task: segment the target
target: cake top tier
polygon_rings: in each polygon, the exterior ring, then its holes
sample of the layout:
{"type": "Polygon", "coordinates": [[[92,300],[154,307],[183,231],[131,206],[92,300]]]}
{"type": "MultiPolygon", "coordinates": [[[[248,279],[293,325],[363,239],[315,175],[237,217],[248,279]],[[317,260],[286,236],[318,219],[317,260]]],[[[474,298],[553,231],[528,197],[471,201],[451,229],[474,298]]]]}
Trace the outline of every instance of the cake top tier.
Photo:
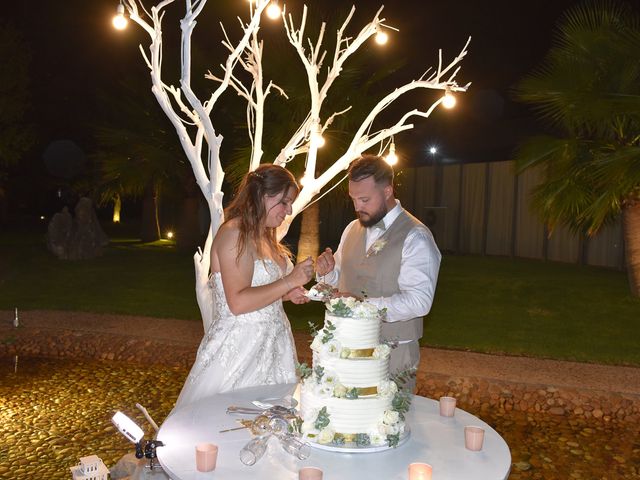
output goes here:
{"type": "Polygon", "coordinates": [[[342,317],[358,319],[359,318],[367,319],[376,318],[383,320],[386,314],[386,309],[379,309],[374,305],[365,300],[361,301],[353,297],[341,297],[337,298],[334,298],[325,303],[327,312],[337,317],[342,317]]]}

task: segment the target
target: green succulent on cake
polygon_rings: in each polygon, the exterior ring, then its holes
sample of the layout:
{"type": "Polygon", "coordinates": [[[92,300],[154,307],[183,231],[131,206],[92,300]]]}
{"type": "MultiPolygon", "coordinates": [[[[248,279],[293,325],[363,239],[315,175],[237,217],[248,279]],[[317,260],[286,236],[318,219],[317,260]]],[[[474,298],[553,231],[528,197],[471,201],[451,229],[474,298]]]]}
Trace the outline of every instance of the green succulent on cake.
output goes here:
{"type": "Polygon", "coordinates": [[[334,338],[334,333],[336,329],[335,325],[330,321],[328,319],[325,326],[323,330],[323,336],[321,340],[324,345],[334,338]]]}
{"type": "Polygon", "coordinates": [[[359,396],[359,392],[357,387],[354,387],[354,388],[347,390],[345,397],[348,399],[357,399],[359,396]]]}
{"type": "Polygon", "coordinates": [[[396,448],[399,443],[400,435],[399,433],[397,434],[390,434],[386,436],[386,439],[389,447],[396,448]]]}
{"type": "Polygon", "coordinates": [[[322,408],[319,412],[317,417],[314,423],[314,427],[318,430],[321,430],[328,426],[330,422],[330,416],[327,411],[326,407],[322,407],[322,408]]]}
{"type": "Polygon", "coordinates": [[[369,446],[371,443],[369,435],[365,433],[359,433],[355,435],[355,441],[356,445],[362,447],[369,446]]]}
{"type": "Polygon", "coordinates": [[[301,379],[299,380],[304,380],[312,375],[313,371],[311,367],[310,367],[305,363],[297,363],[296,366],[296,370],[297,376],[301,379]]]}

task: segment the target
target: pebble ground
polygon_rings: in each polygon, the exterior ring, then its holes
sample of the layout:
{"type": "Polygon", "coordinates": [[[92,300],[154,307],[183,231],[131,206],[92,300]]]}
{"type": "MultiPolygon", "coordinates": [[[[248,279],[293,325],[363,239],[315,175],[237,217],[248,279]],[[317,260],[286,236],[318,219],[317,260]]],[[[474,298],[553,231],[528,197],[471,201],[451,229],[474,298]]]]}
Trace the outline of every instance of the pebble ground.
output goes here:
{"type": "MultiPolygon", "coordinates": [[[[188,371],[183,366],[143,365],[115,361],[18,358],[17,373],[14,358],[0,358],[0,478],[15,479],[70,479],[69,469],[81,456],[96,453],[110,466],[133,447],[111,426],[110,419],[116,410],[120,409],[141,425],[147,425],[142,415],[135,407],[135,403],[142,403],[158,423],[162,422],[172,407],[188,371]]],[[[566,415],[551,415],[546,412],[527,412],[471,402],[463,407],[491,425],[505,438],[511,449],[513,461],[511,480],[531,479],[560,480],[582,479],[596,480],[640,479],[640,433],[637,423],[566,415]]],[[[418,389],[423,391],[429,387],[419,380],[418,389]]]]}

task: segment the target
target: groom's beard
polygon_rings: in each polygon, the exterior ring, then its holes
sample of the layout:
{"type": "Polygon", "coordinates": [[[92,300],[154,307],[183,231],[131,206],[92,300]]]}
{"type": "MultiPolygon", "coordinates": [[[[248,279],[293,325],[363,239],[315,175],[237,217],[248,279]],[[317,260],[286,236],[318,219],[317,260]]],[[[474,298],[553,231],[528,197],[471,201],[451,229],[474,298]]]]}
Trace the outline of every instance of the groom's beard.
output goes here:
{"type": "Polygon", "coordinates": [[[376,224],[383,219],[388,212],[385,204],[383,203],[378,211],[371,214],[369,214],[362,212],[356,212],[359,220],[362,226],[366,227],[370,227],[376,224]]]}

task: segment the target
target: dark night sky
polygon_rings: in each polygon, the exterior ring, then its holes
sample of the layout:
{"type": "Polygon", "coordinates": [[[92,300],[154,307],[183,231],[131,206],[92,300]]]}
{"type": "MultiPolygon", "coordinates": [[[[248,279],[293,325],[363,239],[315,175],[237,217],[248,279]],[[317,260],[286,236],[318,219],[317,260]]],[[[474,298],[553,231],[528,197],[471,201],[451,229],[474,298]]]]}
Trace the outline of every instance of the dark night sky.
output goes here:
{"type": "MultiPolygon", "coordinates": [[[[390,80],[394,87],[419,76],[427,67],[437,65],[437,49],[442,47],[445,61],[458,53],[470,34],[472,38],[469,53],[457,78],[460,84],[473,82],[469,93],[459,98],[459,106],[452,111],[439,112],[426,120],[416,119],[417,128],[397,138],[398,149],[404,151],[407,164],[427,161],[427,145],[438,143],[444,159],[464,161],[502,160],[507,157],[517,137],[530,130],[531,120],[525,109],[508,100],[508,89],[519,78],[539,63],[551,43],[551,30],[559,15],[576,0],[545,0],[530,2],[507,0],[410,1],[406,0],[387,0],[383,14],[388,24],[400,28],[400,32],[392,34],[390,44],[380,50],[372,45],[365,50],[374,63],[406,58],[405,66],[390,80]]],[[[146,44],[147,38],[131,21],[126,33],[117,33],[109,24],[117,4],[117,0],[32,0],[13,2],[3,6],[3,15],[20,27],[32,49],[33,63],[31,85],[33,96],[32,116],[39,129],[39,143],[32,155],[39,155],[50,141],[62,138],[72,139],[90,154],[91,147],[89,125],[99,122],[103,105],[98,98],[98,91],[113,92],[113,85],[124,78],[135,77],[147,96],[149,81],[137,47],[141,41],[146,44]]],[[[226,26],[235,27],[233,14],[245,14],[245,0],[210,1],[196,29],[195,43],[202,42],[204,55],[211,58],[206,67],[219,63],[221,50],[214,43],[220,29],[214,19],[222,18],[226,26]]],[[[357,2],[357,16],[362,20],[372,17],[379,3],[371,0],[357,2]]],[[[337,0],[322,2],[316,0],[307,2],[314,11],[330,12],[345,2],[337,0]]],[[[167,65],[169,83],[177,84],[177,73],[167,65]]],[[[298,12],[302,1],[287,2],[289,11],[298,12]]],[[[177,0],[172,10],[178,15],[182,12],[183,1],[177,0]]],[[[177,23],[168,17],[166,35],[177,23]]],[[[433,101],[422,92],[425,99],[421,106],[428,105],[433,101]]],[[[276,28],[272,25],[264,25],[265,33],[276,28]]],[[[363,23],[353,21],[353,26],[360,28],[363,23]]],[[[196,70],[194,76],[205,72],[196,70]]]]}

